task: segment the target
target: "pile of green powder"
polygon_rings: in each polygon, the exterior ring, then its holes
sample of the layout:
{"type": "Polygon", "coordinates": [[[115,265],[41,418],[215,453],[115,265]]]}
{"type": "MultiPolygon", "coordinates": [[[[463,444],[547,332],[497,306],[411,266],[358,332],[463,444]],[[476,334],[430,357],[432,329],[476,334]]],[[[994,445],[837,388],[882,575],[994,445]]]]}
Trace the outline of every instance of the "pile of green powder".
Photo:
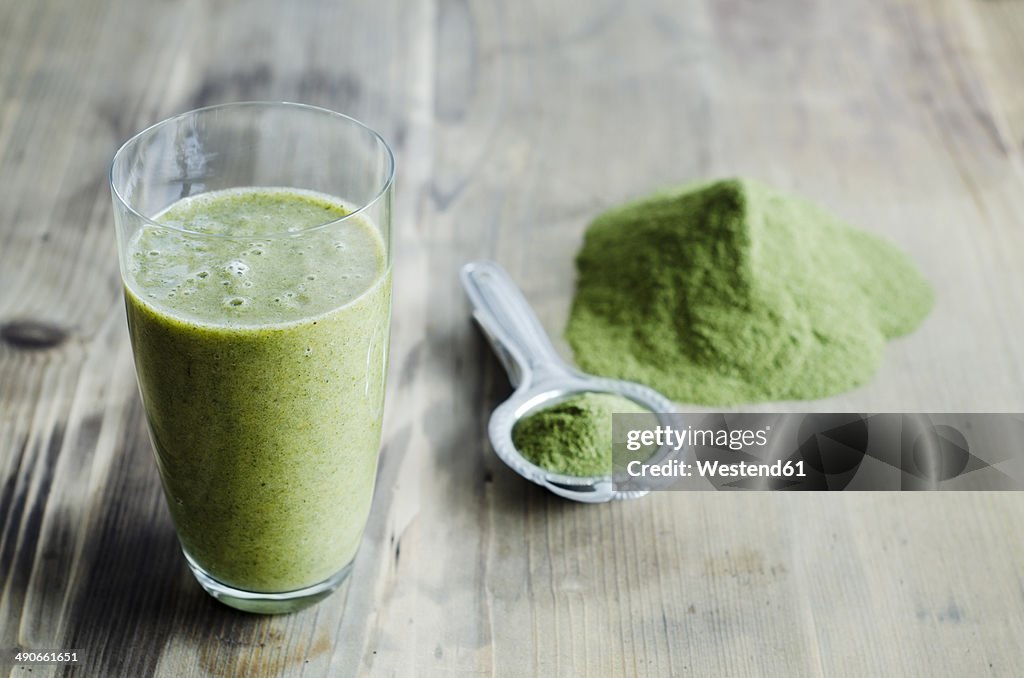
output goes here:
{"type": "Polygon", "coordinates": [[[630,414],[642,414],[650,411],[627,399],[610,394],[596,393],[583,393],[529,415],[515,425],[512,436],[515,447],[529,461],[552,472],[575,476],[597,476],[612,473],[612,417],[613,413],[630,414]]]}
{"type": "Polygon", "coordinates": [[[821,208],[746,179],[729,179],[687,187],[628,204],[600,215],[589,228],[577,259],[578,283],[566,335],[579,365],[589,372],[646,383],[677,401],[716,405],[783,399],[813,399],[845,391],[867,382],[880,365],[886,340],[910,332],[925,318],[933,303],[933,290],[904,253],[877,236],[853,228],[821,208]]]}

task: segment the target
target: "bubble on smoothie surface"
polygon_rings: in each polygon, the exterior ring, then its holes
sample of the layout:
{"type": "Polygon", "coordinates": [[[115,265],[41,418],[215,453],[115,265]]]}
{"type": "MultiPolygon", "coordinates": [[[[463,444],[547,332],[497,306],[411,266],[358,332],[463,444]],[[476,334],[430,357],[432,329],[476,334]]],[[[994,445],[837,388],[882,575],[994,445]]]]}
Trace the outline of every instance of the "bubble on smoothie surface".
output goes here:
{"type": "Polygon", "coordinates": [[[228,272],[240,276],[244,275],[250,271],[249,265],[244,262],[235,260],[236,261],[231,261],[224,267],[228,272]]]}

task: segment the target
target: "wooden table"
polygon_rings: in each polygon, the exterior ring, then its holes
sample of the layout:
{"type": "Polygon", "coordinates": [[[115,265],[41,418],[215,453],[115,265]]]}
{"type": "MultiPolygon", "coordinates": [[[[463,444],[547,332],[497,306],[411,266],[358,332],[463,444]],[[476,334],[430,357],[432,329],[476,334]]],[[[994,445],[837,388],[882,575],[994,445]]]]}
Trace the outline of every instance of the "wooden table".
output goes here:
{"type": "Polygon", "coordinates": [[[559,500],[508,471],[486,447],[485,418],[509,390],[504,375],[471,323],[455,272],[463,261],[487,256],[504,263],[556,338],[564,326],[573,283],[572,259],[589,218],[616,202],[685,180],[740,173],[807,194],[866,229],[885,233],[909,251],[938,289],[938,306],[919,332],[890,344],[881,373],[865,388],[828,400],[769,406],[796,411],[1024,411],[1024,168],[1024,3],[1009,0],[652,0],[595,2],[403,0],[305,1],[1,0],[0,15],[0,647],[0,668],[10,668],[10,649],[80,648],[84,659],[77,668],[14,668],[9,675],[158,676],[485,675],[1024,676],[1024,496],[1016,493],[873,494],[661,493],[634,502],[586,507],[559,500]],[[146,437],[123,316],[106,175],[111,154],[129,134],[176,111],[239,98],[300,100],[348,112],[383,131],[398,155],[394,332],[385,441],[373,514],[349,586],[312,610],[284,617],[248,616],[214,604],[195,584],[179,554],[146,437]]]}

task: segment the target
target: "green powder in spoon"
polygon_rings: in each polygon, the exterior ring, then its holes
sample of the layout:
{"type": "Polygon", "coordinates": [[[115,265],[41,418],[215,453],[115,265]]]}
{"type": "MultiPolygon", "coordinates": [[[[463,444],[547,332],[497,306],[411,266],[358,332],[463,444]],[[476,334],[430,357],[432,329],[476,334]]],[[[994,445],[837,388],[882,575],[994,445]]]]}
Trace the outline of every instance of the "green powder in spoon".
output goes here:
{"type": "Polygon", "coordinates": [[[529,461],[552,472],[575,476],[597,476],[612,473],[612,417],[613,413],[630,414],[644,414],[650,411],[628,399],[606,393],[583,393],[529,415],[515,425],[512,435],[514,446],[529,461]]]}
{"type": "Polygon", "coordinates": [[[729,179],[687,187],[628,204],[600,215],[589,228],[577,258],[578,282],[566,335],[579,365],[588,372],[645,383],[677,401],[714,405],[785,399],[812,399],[840,393],[867,382],[878,369],[887,340],[913,331],[933,307],[933,290],[906,255],[885,240],[852,227],[816,205],[745,179],[729,179]]]}

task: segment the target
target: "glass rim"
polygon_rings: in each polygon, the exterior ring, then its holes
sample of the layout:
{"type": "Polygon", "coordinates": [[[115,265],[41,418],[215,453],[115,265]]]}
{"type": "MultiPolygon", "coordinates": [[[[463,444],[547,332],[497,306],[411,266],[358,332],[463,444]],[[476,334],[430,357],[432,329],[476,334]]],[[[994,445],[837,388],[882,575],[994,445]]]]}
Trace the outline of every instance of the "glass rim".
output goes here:
{"type": "MultiPolygon", "coordinates": [[[[192,236],[215,238],[251,238],[251,235],[218,234],[192,230],[156,220],[141,213],[119,191],[114,179],[114,171],[130,147],[136,144],[144,137],[163,127],[187,117],[220,109],[257,107],[270,108],[290,108],[330,116],[344,122],[351,123],[368,132],[384,150],[387,163],[385,178],[377,192],[367,201],[352,211],[336,219],[297,230],[260,234],[264,238],[293,237],[341,223],[359,215],[377,203],[393,187],[396,165],[393,151],[381,134],[364,123],[348,115],[322,107],[298,102],[271,100],[254,100],[221,103],[189,110],[160,120],[139,131],[124,142],[113,155],[108,171],[108,184],[115,200],[132,215],[150,226],[167,229],[192,236]]],[[[289,188],[277,186],[265,188],[289,188]]],[[[290,187],[301,190],[307,190],[300,187],[290,187]]]]}

